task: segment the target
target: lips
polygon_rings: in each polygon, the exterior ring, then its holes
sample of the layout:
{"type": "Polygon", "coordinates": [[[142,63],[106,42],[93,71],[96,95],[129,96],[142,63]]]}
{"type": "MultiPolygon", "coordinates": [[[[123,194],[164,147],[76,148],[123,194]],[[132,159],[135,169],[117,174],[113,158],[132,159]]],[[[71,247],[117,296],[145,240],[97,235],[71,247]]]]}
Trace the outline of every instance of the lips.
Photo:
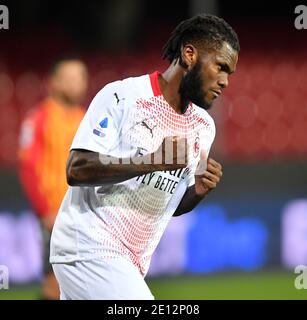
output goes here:
{"type": "Polygon", "coordinates": [[[222,93],[221,90],[216,89],[218,90],[216,90],[212,89],[210,90],[214,93],[215,97],[217,97],[222,93]]]}
{"type": "Polygon", "coordinates": [[[219,96],[222,92],[221,90],[215,90],[211,89],[212,94],[213,92],[214,99],[218,98],[219,96]]]}

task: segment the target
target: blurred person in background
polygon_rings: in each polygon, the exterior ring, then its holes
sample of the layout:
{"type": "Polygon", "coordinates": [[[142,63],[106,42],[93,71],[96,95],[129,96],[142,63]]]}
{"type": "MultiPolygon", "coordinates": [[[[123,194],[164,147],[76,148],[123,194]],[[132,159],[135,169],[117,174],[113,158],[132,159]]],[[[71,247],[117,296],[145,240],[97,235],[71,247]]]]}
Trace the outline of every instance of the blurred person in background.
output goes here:
{"type": "Polygon", "coordinates": [[[20,177],[22,185],[33,209],[39,218],[43,229],[44,249],[44,273],[42,299],[50,300],[59,299],[59,288],[49,261],[50,236],[57,213],[68,186],[66,180],[66,163],[71,143],[85,111],[81,106],[87,92],[88,82],[88,73],[85,64],[77,58],[60,58],[50,69],[47,81],[48,96],[29,112],[22,124],[21,129],[19,150],[20,170],[20,177]]]}

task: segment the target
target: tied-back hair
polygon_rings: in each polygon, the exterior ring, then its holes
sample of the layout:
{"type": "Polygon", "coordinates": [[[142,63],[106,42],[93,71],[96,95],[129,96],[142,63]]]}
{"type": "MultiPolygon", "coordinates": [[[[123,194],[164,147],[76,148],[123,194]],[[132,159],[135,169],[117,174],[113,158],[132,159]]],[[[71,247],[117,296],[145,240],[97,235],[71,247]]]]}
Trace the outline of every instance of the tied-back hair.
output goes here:
{"type": "Polygon", "coordinates": [[[238,53],[240,49],[238,37],[236,33],[228,23],[223,19],[210,14],[199,14],[191,18],[183,21],[173,30],[169,39],[163,48],[163,59],[167,59],[171,63],[175,60],[179,59],[180,64],[182,64],[181,57],[181,48],[187,44],[190,43],[198,47],[202,46],[208,49],[220,49],[225,41],[238,53]]]}

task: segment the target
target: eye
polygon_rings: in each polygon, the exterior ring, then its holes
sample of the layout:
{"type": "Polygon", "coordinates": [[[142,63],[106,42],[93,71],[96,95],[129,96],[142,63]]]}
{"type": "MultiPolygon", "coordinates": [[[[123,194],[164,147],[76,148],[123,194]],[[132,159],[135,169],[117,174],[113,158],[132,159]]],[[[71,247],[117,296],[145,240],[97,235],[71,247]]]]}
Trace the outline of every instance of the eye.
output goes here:
{"type": "Polygon", "coordinates": [[[217,66],[217,68],[218,72],[222,72],[225,71],[225,67],[222,63],[218,63],[217,66]]]}
{"type": "Polygon", "coordinates": [[[229,67],[228,65],[223,63],[219,63],[218,66],[218,70],[224,72],[229,73],[227,74],[231,74],[230,69],[229,71],[229,67]]]}
{"type": "Polygon", "coordinates": [[[227,68],[226,68],[225,64],[219,64],[219,68],[220,66],[219,70],[224,71],[226,71],[227,68]]]}

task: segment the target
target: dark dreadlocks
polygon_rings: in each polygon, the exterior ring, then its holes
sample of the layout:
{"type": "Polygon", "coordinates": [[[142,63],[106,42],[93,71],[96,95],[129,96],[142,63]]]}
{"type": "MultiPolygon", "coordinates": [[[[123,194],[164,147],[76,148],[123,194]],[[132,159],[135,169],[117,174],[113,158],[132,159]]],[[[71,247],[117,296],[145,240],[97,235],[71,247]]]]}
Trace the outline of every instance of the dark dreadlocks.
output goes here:
{"type": "Polygon", "coordinates": [[[237,35],[230,25],[223,19],[213,15],[207,14],[199,14],[191,18],[183,21],[173,30],[169,39],[163,49],[163,59],[168,59],[171,64],[175,60],[179,59],[181,65],[182,65],[181,56],[181,48],[187,44],[190,43],[198,47],[202,46],[208,49],[218,49],[222,47],[223,42],[227,42],[232,48],[238,52],[240,51],[239,41],[237,35]]]}

